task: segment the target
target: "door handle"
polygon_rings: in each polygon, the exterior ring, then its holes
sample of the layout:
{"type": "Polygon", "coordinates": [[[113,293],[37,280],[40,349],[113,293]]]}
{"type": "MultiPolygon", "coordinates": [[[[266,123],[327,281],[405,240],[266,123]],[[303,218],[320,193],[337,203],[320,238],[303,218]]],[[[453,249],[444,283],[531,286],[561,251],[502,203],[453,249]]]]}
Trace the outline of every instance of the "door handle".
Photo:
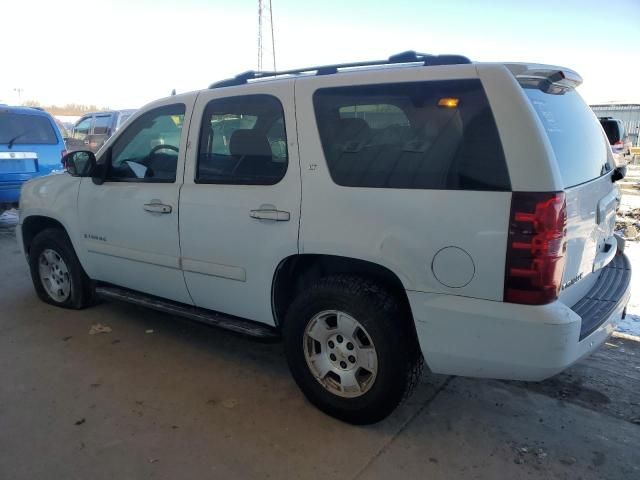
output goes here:
{"type": "Polygon", "coordinates": [[[169,214],[173,211],[171,205],[168,205],[157,202],[153,202],[149,203],[143,205],[144,210],[152,213],[169,214]]]}
{"type": "Polygon", "coordinates": [[[273,209],[259,209],[255,210],[250,210],[250,217],[256,219],[276,221],[290,221],[290,212],[273,209]]]}

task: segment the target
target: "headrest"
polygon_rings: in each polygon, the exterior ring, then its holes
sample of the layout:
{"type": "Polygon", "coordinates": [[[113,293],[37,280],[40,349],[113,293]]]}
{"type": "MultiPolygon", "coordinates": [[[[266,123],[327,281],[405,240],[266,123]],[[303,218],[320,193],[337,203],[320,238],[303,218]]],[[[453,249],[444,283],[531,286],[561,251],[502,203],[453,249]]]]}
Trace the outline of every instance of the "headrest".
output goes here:
{"type": "Polygon", "coordinates": [[[364,119],[358,118],[342,118],[339,122],[339,137],[347,139],[355,139],[360,136],[364,134],[368,134],[370,129],[368,123],[364,119]]]}
{"type": "Polygon", "coordinates": [[[229,148],[231,155],[238,156],[265,156],[270,158],[272,157],[272,153],[269,142],[266,136],[254,130],[248,129],[240,129],[233,132],[229,142],[229,148]]]}

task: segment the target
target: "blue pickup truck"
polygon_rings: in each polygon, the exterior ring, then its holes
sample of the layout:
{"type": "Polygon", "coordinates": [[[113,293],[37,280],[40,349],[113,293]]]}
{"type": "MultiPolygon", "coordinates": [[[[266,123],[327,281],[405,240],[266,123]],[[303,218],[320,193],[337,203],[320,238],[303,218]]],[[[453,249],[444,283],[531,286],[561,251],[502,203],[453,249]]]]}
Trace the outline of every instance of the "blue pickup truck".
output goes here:
{"type": "Polygon", "coordinates": [[[6,209],[17,205],[22,184],[31,178],[57,172],[62,171],[61,158],[66,152],[64,140],[54,120],[50,114],[35,108],[0,105],[0,213],[6,209]]]}

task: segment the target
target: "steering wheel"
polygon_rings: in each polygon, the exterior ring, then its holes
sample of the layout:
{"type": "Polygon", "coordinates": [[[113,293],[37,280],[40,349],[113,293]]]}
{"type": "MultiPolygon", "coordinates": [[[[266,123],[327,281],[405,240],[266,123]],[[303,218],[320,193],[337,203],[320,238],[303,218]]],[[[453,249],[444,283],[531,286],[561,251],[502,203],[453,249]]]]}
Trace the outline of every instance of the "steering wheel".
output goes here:
{"type": "Polygon", "coordinates": [[[172,150],[176,152],[179,152],[179,148],[172,145],[165,144],[161,144],[152,148],[148,156],[150,156],[149,157],[153,155],[158,151],[163,149],[167,149],[172,150]]]}

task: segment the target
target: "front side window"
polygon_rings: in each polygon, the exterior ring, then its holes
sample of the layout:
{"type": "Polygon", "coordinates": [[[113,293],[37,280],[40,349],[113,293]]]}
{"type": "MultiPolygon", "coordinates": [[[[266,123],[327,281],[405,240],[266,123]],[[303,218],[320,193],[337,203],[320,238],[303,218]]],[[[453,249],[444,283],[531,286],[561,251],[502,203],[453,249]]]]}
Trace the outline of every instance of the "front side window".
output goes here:
{"type": "Polygon", "coordinates": [[[315,92],[313,99],[318,128],[327,164],[333,180],[339,185],[358,187],[417,189],[448,189],[506,191],[510,190],[510,182],[501,143],[492,113],[480,80],[465,80],[432,81],[325,88],[315,92]]]}
{"type": "Polygon", "coordinates": [[[127,127],[114,143],[111,149],[111,165],[106,179],[113,181],[175,182],[185,107],[182,103],[157,108],[146,113],[139,117],[127,127]]]}
{"type": "Polygon", "coordinates": [[[201,128],[196,179],[196,183],[210,183],[260,185],[273,185],[282,179],[287,169],[288,161],[287,145],[282,104],[274,97],[267,95],[247,95],[213,100],[206,107],[201,128]]]}
{"type": "Polygon", "coordinates": [[[77,140],[84,140],[89,133],[91,126],[92,117],[86,117],[88,118],[81,119],[75,126],[73,130],[73,138],[77,140]]]}

